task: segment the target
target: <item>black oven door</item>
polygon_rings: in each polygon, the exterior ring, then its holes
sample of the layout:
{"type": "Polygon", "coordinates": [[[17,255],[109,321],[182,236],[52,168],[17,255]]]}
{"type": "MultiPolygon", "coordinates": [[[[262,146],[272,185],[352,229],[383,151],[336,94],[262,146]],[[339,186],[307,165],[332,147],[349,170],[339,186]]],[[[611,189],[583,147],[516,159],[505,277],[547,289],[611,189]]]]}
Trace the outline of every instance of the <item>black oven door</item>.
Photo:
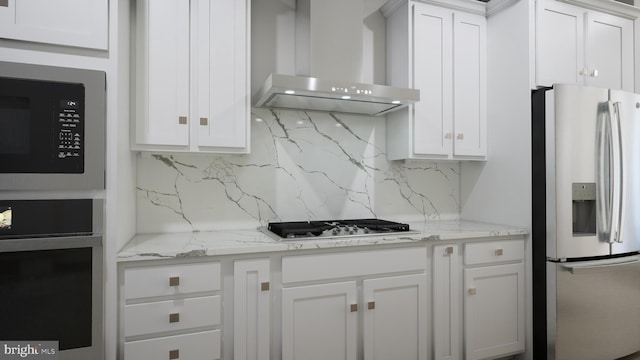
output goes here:
{"type": "Polygon", "coordinates": [[[0,326],[0,341],[58,341],[60,360],[98,359],[103,357],[103,305],[102,274],[102,249],[100,236],[79,236],[72,237],[7,240],[0,240],[0,317],[4,326],[0,326]]]}
{"type": "Polygon", "coordinates": [[[84,172],[84,102],[85,93],[83,84],[0,77],[0,159],[0,173],[21,173],[25,174],[44,173],[79,174],[84,172]]]}

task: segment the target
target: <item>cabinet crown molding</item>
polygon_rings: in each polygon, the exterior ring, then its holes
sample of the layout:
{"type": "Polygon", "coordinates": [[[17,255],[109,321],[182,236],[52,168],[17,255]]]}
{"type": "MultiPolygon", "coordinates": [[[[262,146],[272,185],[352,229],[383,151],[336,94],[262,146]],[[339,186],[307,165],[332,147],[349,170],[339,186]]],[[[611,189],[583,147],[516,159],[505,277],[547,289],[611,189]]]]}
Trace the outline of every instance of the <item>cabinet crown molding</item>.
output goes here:
{"type": "Polygon", "coordinates": [[[557,0],[557,1],[571,4],[594,10],[614,15],[633,20],[640,18],[640,8],[616,1],[610,0],[557,0]]]}
{"type": "Polygon", "coordinates": [[[491,0],[490,2],[486,3],[476,0],[389,0],[379,9],[386,18],[395,11],[402,5],[408,2],[414,2],[428,4],[465,12],[480,15],[488,17],[521,0],[491,0]]]}

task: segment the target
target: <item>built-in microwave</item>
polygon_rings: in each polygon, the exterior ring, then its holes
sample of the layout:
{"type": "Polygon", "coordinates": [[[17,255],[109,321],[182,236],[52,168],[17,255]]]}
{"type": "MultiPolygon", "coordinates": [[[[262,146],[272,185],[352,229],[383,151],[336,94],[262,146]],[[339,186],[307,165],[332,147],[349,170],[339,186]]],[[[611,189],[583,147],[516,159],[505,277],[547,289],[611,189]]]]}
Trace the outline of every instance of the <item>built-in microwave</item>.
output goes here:
{"type": "Polygon", "coordinates": [[[0,190],[98,190],[105,188],[106,73],[100,71],[4,62],[0,62],[0,190]]]}

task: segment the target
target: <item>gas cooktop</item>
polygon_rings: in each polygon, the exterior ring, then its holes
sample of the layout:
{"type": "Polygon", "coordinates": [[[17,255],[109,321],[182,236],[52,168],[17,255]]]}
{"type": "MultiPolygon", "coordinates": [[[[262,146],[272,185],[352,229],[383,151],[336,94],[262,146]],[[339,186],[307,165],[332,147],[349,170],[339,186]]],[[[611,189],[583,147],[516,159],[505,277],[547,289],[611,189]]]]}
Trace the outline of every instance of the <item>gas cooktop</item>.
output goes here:
{"type": "Polygon", "coordinates": [[[321,239],[364,236],[417,233],[419,231],[411,231],[409,225],[385,220],[377,219],[360,219],[338,220],[314,221],[280,222],[275,222],[269,223],[267,227],[260,229],[277,240],[288,240],[321,239]]]}

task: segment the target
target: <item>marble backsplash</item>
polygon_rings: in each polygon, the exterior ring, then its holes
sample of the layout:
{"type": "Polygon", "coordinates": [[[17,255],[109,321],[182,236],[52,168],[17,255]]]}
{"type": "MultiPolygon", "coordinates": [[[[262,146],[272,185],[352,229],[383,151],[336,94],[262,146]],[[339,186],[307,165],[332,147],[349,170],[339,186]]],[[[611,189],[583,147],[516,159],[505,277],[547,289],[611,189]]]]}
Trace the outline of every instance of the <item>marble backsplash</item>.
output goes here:
{"type": "Polygon", "coordinates": [[[384,117],[367,117],[351,115],[257,109],[252,110],[252,146],[250,155],[153,154],[143,153],[138,157],[137,192],[137,225],[139,233],[201,231],[224,229],[254,228],[272,221],[292,221],[324,219],[377,217],[392,220],[416,221],[457,219],[459,213],[460,193],[460,165],[456,162],[405,161],[387,161],[385,154],[386,123],[384,117]]]}

